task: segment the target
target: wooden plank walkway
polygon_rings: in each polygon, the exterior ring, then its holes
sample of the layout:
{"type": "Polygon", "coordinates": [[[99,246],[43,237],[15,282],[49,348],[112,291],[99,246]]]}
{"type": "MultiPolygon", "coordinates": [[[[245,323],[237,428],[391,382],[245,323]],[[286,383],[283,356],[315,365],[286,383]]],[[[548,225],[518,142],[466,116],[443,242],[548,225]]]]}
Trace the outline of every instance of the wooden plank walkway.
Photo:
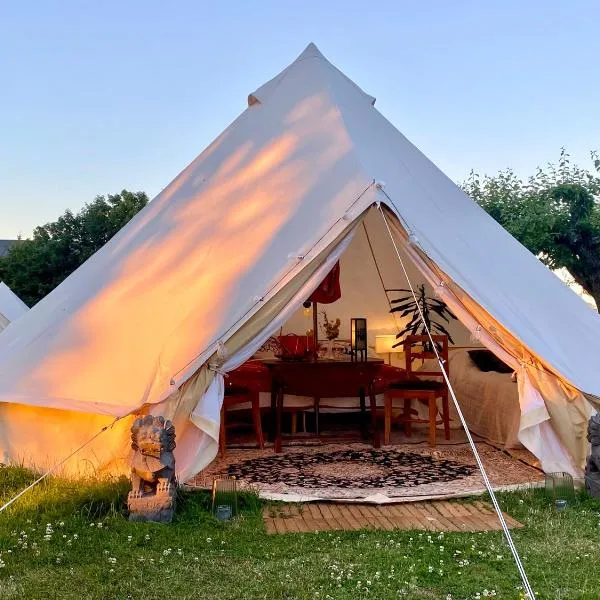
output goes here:
{"type": "MultiPolygon", "coordinates": [[[[452,532],[461,531],[471,532],[501,530],[501,526],[491,505],[480,501],[469,503],[450,502],[442,500],[379,505],[346,503],[326,503],[322,502],[299,504],[289,504],[266,507],[263,512],[263,519],[267,533],[274,534],[340,530],[348,531],[361,529],[392,530],[422,530],[452,532]]],[[[509,528],[519,528],[524,526],[505,513],[503,513],[509,528]]]]}

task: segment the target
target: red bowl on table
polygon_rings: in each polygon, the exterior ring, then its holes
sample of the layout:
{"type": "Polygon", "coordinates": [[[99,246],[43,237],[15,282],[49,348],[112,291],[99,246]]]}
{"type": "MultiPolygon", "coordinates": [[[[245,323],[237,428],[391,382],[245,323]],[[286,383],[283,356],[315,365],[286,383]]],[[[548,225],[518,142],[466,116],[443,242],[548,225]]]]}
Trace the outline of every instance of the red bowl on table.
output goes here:
{"type": "Polygon", "coordinates": [[[291,334],[277,336],[277,340],[281,349],[281,353],[277,357],[286,360],[301,360],[308,357],[314,353],[314,338],[311,336],[291,334]]]}

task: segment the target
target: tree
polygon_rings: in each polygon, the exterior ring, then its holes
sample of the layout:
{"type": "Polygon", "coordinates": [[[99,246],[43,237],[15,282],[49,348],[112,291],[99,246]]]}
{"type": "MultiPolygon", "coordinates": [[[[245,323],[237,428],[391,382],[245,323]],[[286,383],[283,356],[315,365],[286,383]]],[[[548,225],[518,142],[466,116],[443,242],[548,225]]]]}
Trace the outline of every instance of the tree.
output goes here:
{"type": "Polygon", "coordinates": [[[31,239],[24,240],[12,247],[7,256],[0,259],[0,278],[31,307],[51,291],[118,232],[133,216],[147,204],[148,198],[144,192],[134,193],[124,190],[119,194],[105,196],[98,196],[76,214],[68,210],[55,221],[36,228],[31,239]]]}
{"type": "Polygon", "coordinates": [[[595,152],[591,153],[594,170],[586,170],[572,164],[566,151],[562,148],[558,165],[548,164],[546,168],[538,168],[536,174],[524,182],[509,169],[498,173],[495,177],[481,177],[472,171],[462,188],[497,221],[553,271],[564,267],[576,282],[593,297],[600,311],[600,203],[600,160],[595,152]]]}

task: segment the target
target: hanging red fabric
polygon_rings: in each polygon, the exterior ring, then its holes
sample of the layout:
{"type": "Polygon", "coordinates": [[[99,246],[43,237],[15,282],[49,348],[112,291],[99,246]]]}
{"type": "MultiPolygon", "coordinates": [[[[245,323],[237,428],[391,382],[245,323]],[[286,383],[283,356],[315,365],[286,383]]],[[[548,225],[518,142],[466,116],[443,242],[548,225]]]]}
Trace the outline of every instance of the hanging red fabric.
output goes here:
{"type": "Polygon", "coordinates": [[[339,262],[337,262],[315,291],[310,297],[310,301],[322,304],[329,304],[334,302],[341,298],[341,292],[339,274],[340,276],[340,269],[339,262]]]}

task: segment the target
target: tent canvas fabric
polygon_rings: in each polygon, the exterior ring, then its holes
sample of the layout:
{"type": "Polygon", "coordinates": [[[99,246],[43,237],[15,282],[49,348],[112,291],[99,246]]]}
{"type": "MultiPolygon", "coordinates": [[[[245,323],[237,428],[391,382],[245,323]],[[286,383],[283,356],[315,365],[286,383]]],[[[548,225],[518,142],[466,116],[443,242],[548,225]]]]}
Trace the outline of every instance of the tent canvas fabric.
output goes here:
{"type": "MultiPolygon", "coordinates": [[[[244,112],[117,235],[0,337],[0,448],[5,458],[40,467],[55,463],[107,425],[112,426],[62,467],[64,473],[77,474],[88,468],[118,472],[124,469],[129,443],[128,429],[135,414],[151,412],[173,418],[176,424],[178,477],[183,480],[202,470],[216,455],[223,375],[248,358],[275,329],[293,316],[364,227],[372,227],[372,238],[389,241],[379,260],[397,279],[400,272],[392,238],[417,279],[426,282],[445,300],[470,333],[517,370],[522,414],[520,440],[541,459],[544,469],[580,473],[586,454],[585,426],[600,390],[600,373],[594,363],[600,349],[600,318],[466,195],[377,111],[374,100],[329,62],[312,43],[288,68],[250,95],[244,112]]],[[[354,270],[373,269],[372,255],[359,253],[354,270]]],[[[383,319],[390,318],[381,295],[383,319]]]]}
{"type": "Polygon", "coordinates": [[[7,327],[9,323],[20,317],[30,309],[4,282],[0,282],[0,331],[3,331],[7,327]]]}

